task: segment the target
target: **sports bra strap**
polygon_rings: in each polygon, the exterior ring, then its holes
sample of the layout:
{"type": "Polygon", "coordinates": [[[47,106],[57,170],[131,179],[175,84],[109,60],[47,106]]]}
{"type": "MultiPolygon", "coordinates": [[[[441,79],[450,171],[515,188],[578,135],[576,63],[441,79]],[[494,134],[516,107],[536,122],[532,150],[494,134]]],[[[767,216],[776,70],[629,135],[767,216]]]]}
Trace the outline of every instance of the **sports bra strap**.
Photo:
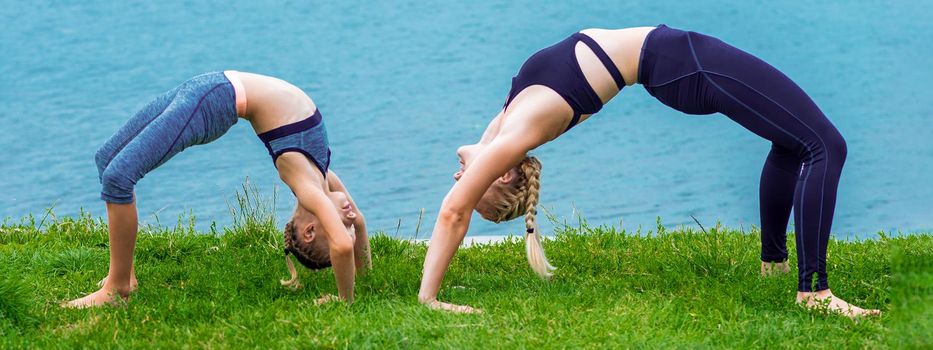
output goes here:
{"type": "Polygon", "coordinates": [[[593,39],[586,35],[578,32],[573,34],[573,37],[587,45],[596,55],[603,64],[615,81],[618,89],[621,89],[626,86],[624,79],[622,75],[612,60],[602,48],[593,39]]]}

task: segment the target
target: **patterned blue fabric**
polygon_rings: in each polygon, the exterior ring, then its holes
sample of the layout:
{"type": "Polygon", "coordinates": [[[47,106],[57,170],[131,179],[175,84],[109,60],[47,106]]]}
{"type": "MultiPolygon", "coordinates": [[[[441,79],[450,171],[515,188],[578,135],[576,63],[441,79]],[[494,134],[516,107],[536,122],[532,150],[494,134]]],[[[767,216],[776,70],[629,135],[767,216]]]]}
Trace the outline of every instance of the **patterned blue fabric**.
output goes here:
{"type": "Polygon", "coordinates": [[[186,148],[196,145],[205,144],[217,139],[238,121],[234,88],[221,71],[197,76],[164,93],[141,109],[97,151],[95,158],[102,187],[101,197],[104,201],[121,204],[132,203],[134,199],[133,191],[135,184],[147,174],[186,148]]]}

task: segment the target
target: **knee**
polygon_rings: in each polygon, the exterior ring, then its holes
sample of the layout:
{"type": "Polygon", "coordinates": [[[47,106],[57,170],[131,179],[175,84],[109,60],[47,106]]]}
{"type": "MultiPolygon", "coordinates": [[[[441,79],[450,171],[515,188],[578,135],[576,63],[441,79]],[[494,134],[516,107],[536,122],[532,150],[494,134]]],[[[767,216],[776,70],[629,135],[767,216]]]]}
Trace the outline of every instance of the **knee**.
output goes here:
{"type": "Polygon", "coordinates": [[[847,144],[844,138],[838,132],[834,132],[826,141],[826,150],[831,162],[841,167],[845,162],[847,155],[847,144]]]}
{"type": "Polygon", "coordinates": [[[101,172],[101,185],[102,183],[101,199],[110,203],[127,204],[133,202],[133,190],[135,183],[129,179],[113,167],[109,167],[101,172]]]}
{"type": "Polygon", "coordinates": [[[99,180],[103,181],[103,174],[107,166],[109,161],[107,153],[103,146],[95,153],[95,162],[98,172],[99,180]]]}

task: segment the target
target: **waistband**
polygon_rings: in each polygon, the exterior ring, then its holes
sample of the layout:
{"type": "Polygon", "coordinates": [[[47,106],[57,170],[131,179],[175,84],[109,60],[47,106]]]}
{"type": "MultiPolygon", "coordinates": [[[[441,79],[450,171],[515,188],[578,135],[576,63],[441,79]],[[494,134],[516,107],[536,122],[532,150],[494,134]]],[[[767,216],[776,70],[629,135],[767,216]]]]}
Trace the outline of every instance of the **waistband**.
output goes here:
{"type": "Polygon", "coordinates": [[[234,89],[235,95],[236,112],[239,117],[246,117],[247,105],[247,99],[245,89],[242,82],[239,78],[238,72],[234,70],[227,70],[223,72],[225,76],[231,83],[234,89]]]}
{"type": "Polygon", "coordinates": [[[321,123],[322,119],[322,116],[318,108],[314,113],[306,119],[293,123],[285,125],[257,135],[264,143],[268,143],[276,139],[304,131],[314,127],[321,123]]]}
{"type": "Polygon", "coordinates": [[[646,36],[642,45],[639,58],[637,77],[637,82],[635,83],[644,84],[648,78],[644,76],[646,70],[645,69],[645,52],[648,47],[653,35],[660,31],[669,30],[670,28],[664,24],[660,24],[650,31],[646,36]]]}

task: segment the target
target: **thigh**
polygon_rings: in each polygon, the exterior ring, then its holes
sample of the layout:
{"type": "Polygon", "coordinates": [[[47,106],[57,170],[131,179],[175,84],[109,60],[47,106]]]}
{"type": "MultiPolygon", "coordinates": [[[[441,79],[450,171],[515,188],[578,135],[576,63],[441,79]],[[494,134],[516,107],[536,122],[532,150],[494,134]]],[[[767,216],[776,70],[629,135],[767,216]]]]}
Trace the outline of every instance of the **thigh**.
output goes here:
{"type": "Polygon", "coordinates": [[[757,134],[781,146],[800,151],[823,143],[822,136],[838,132],[814,101],[791,79],[776,68],[753,55],[714,38],[693,32],[692,36],[697,60],[710,84],[716,88],[710,90],[718,110],[757,134]]]}
{"type": "Polygon", "coordinates": [[[112,158],[104,172],[115,172],[134,183],[184,149],[184,139],[190,133],[187,120],[190,116],[190,107],[183,101],[174,101],[157,117],[150,122],[134,137],[127,142],[112,158]]]}
{"type": "Polygon", "coordinates": [[[179,86],[160,95],[142,108],[102,145],[97,154],[97,162],[101,172],[108,166],[114,156],[121,151],[124,147],[150,124],[164,112],[173,101],[177,95],[180,88],[179,86]]]}

